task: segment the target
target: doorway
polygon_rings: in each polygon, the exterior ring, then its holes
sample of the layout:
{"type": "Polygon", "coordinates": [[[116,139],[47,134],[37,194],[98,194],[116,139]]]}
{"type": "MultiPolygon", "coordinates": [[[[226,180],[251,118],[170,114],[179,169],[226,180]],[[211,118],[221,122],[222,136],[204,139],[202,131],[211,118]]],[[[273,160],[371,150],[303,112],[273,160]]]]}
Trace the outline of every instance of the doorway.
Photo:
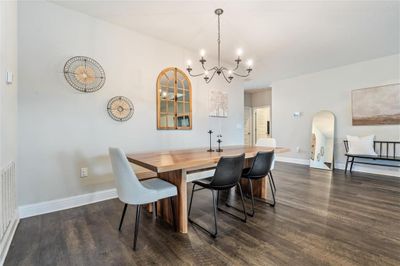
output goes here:
{"type": "Polygon", "coordinates": [[[255,145],[259,139],[266,138],[270,138],[271,136],[271,117],[270,106],[264,106],[266,107],[261,107],[253,108],[253,122],[254,120],[253,127],[254,136],[253,139],[253,145],[255,145]]]}
{"type": "Polygon", "coordinates": [[[253,112],[251,107],[245,106],[244,111],[244,144],[249,146],[253,145],[253,138],[252,134],[253,130],[253,125],[252,120],[253,112]]]}
{"type": "Polygon", "coordinates": [[[244,120],[243,124],[244,136],[244,144],[250,146],[255,145],[260,138],[268,138],[272,136],[272,121],[271,123],[272,115],[271,116],[272,108],[272,102],[271,104],[272,96],[272,88],[266,89],[251,89],[253,90],[246,89],[244,93],[244,120]]]}

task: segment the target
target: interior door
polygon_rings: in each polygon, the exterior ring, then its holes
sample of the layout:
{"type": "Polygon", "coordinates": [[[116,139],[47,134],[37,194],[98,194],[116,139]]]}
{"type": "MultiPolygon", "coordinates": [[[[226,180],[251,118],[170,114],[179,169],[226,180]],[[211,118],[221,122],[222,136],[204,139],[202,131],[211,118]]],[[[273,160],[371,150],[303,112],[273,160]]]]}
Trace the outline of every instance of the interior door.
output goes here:
{"type": "Polygon", "coordinates": [[[255,135],[254,140],[254,144],[258,142],[256,141],[261,138],[270,138],[271,136],[271,121],[270,106],[266,107],[255,108],[253,113],[254,117],[254,133],[255,135]]]}
{"type": "Polygon", "coordinates": [[[245,107],[244,110],[244,144],[247,145],[252,145],[252,111],[251,107],[245,107]]]}

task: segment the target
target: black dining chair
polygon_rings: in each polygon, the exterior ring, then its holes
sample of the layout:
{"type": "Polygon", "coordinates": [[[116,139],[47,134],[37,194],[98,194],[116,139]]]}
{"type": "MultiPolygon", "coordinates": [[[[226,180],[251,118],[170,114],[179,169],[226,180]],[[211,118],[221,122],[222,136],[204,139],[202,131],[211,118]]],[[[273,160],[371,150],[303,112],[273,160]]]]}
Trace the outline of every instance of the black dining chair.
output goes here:
{"type": "Polygon", "coordinates": [[[254,208],[254,201],[253,186],[252,181],[263,178],[268,176],[272,197],[272,202],[265,201],[257,198],[257,200],[268,204],[273,207],[275,206],[275,190],[273,186],[275,185],[271,174],[271,168],[274,156],[274,150],[269,152],[258,152],[252,163],[251,167],[244,169],[242,173],[242,178],[247,178],[250,188],[250,194],[252,205],[252,212],[247,214],[252,217],[253,217],[255,213],[254,208]]]}
{"type": "Polygon", "coordinates": [[[240,156],[226,157],[221,157],[218,163],[214,174],[212,177],[200,180],[194,181],[192,191],[189,207],[188,214],[188,220],[193,224],[199,227],[208,233],[214,238],[216,238],[218,232],[217,217],[217,210],[221,211],[239,219],[246,223],[247,218],[245,206],[244,204],[243,193],[241,186],[239,182],[243,168],[245,157],[244,153],[240,156]],[[194,193],[198,191],[203,189],[207,189],[211,190],[212,194],[213,202],[214,224],[214,232],[212,232],[197,223],[190,218],[191,211],[194,193]],[[229,190],[238,185],[240,193],[242,203],[243,211],[244,218],[235,215],[222,209],[218,207],[219,195],[219,191],[229,190]],[[202,187],[201,188],[195,189],[196,186],[202,187]]]}

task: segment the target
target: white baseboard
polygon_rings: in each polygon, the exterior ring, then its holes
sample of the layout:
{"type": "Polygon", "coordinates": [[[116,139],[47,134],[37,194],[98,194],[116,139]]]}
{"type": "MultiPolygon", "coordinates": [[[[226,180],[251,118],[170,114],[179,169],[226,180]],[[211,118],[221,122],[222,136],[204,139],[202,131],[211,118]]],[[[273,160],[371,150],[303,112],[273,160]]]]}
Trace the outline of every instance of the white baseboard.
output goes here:
{"type": "Polygon", "coordinates": [[[276,161],[283,162],[298,164],[305,165],[309,165],[309,160],[305,159],[297,158],[286,157],[276,156],[276,161]]]}
{"type": "MultiPolygon", "coordinates": [[[[385,175],[391,176],[400,177],[400,168],[387,167],[381,166],[373,166],[363,165],[355,163],[352,171],[368,173],[372,174],[385,175]]],[[[309,160],[306,159],[296,158],[285,157],[277,156],[275,161],[284,162],[305,165],[309,165],[309,160]]],[[[345,168],[345,163],[335,163],[335,169],[339,169],[344,170],[345,168]]]]}
{"type": "MultiPolygon", "coordinates": [[[[353,167],[353,171],[380,175],[384,175],[391,176],[400,177],[400,168],[387,167],[381,166],[371,166],[359,164],[355,163],[353,167]]],[[[339,169],[344,170],[345,168],[345,163],[335,163],[335,169],[339,169]]],[[[348,168],[349,170],[349,165],[348,168]]]]}
{"type": "MultiPolygon", "coordinates": [[[[106,190],[80,195],[59,199],[43,202],[20,206],[19,208],[19,218],[25,218],[37,215],[53,212],[76,207],[115,198],[118,196],[115,188],[106,190]]],[[[371,167],[358,165],[354,165],[354,171],[383,175],[386,175],[400,177],[400,169],[387,169],[390,167],[371,167]]],[[[276,160],[280,162],[285,162],[303,165],[309,165],[309,160],[305,159],[276,156],[276,160]]],[[[335,168],[344,170],[344,163],[335,163],[335,168]]]]}
{"type": "Polygon", "coordinates": [[[17,212],[13,220],[12,224],[10,224],[2,239],[1,240],[0,261],[0,265],[4,265],[5,260],[9,249],[16,230],[19,223],[19,220],[17,212]]]}
{"type": "Polygon", "coordinates": [[[62,210],[81,206],[102,201],[115,198],[117,197],[117,193],[115,187],[114,189],[110,189],[76,196],[48,201],[31,204],[27,205],[23,205],[18,208],[20,218],[25,218],[33,216],[62,210]]]}

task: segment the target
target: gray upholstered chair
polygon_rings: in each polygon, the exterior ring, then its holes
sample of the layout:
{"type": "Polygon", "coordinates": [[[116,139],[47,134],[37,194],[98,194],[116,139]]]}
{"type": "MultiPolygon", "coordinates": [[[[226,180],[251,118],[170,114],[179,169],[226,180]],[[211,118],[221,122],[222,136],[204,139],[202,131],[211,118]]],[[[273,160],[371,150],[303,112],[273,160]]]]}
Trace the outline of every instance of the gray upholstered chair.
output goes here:
{"type": "Polygon", "coordinates": [[[109,148],[109,152],[113,171],[116,178],[117,191],[119,199],[124,203],[125,203],[119,227],[119,231],[121,229],[125,214],[128,204],[132,205],[136,205],[136,217],[134,235],[133,249],[136,250],[136,245],[138,234],[141,206],[147,204],[156,202],[161,199],[170,198],[170,203],[172,210],[174,227],[176,231],[174,205],[171,197],[177,196],[177,189],[175,185],[158,178],[149,179],[144,181],[139,181],[136,175],[132,169],[123,151],[118,148],[109,148]]]}

